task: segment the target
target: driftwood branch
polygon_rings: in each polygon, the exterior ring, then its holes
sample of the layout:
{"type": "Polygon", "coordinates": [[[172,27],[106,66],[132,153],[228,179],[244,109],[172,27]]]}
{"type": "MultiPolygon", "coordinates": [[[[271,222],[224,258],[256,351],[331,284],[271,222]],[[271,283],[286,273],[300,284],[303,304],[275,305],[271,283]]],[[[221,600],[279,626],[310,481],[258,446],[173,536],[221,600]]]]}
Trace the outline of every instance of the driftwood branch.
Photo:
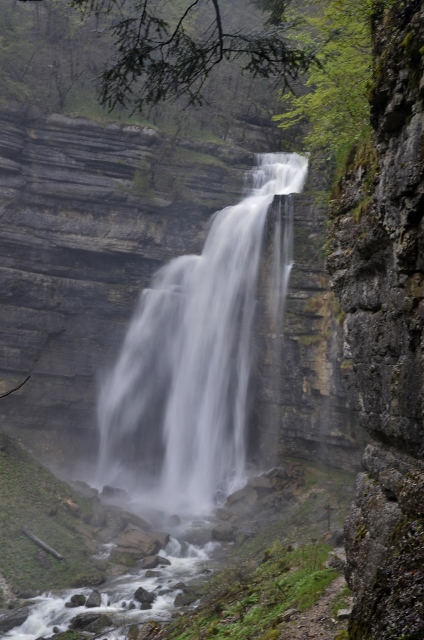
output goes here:
{"type": "Polygon", "coordinates": [[[24,526],[21,531],[32,541],[38,546],[45,551],[59,560],[63,560],[64,557],[40,539],[33,534],[24,526]]]}
{"type": "Polygon", "coordinates": [[[22,387],[23,387],[26,382],[30,379],[30,374],[23,382],[16,387],[12,389],[7,392],[0,395],[0,399],[1,398],[5,397],[13,393],[22,387]]]}

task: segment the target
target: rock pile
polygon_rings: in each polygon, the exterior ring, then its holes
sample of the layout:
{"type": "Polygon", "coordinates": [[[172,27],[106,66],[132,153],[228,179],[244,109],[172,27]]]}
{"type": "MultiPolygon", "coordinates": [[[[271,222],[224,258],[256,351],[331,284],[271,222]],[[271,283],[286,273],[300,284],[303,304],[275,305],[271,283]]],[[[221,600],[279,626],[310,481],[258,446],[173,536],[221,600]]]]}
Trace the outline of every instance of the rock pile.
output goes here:
{"type": "Polygon", "coordinates": [[[261,520],[271,522],[278,519],[280,514],[290,503],[296,499],[296,492],[303,484],[303,471],[295,466],[288,466],[275,468],[263,475],[252,477],[244,487],[228,496],[224,506],[216,511],[216,517],[224,522],[215,526],[212,532],[212,537],[216,540],[222,542],[241,542],[249,534],[244,525],[251,524],[252,518],[259,516],[261,520]]]}

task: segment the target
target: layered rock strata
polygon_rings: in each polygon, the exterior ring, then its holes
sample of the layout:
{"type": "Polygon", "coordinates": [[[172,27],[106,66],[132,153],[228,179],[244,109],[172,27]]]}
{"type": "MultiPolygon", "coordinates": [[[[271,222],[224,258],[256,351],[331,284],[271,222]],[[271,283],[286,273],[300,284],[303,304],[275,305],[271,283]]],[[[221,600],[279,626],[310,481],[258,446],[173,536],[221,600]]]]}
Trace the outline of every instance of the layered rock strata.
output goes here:
{"type": "Polygon", "coordinates": [[[424,469],[423,427],[424,339],[424,115],[423,111],[424,89],[424,10],[421,2],[394,3],[387,13],[374,16],[375,84],[371,99],[372,123],[375,129],[376,147],[356,156],[343,184],[340,199],[334,203],[328,264],[334,290],[346,315],[344,323],[345,340],[343,369],[347,379],[350,404],[356,410],[361,424],[373,438],[363,458],[364,472],[358,478],[354,504],[346,525],[347,577],[356,599],[349,630],[351,640],[388,640],[424,637],[424,513],[423,509],[424,469]]]}
{"type": "MultiPolygon", "coordinates": [[[[201,250],[210,217],[216,210],[239,200],[245,170],[252,166],[253,154],[234,146],[178,140],[146,127],[96,123],[85,119],[53,115],[46,118],[17,107],[0,113],[0,211],[1,217],[0,250],[0,391],[5,391],[31,374],[30,381],[18,392],[1,401],[2,426],[19,435],[41,460],[61,466],[96,450],[95,389],[102,375],[112,364],[140,293],[160,266],[172,257],[201,250]]],[[[284,331],[272,328],[268,271],[272,260],[272,215],[266,243],[266,257],[259,291],[261,324],[257,363],[251,394],[255,425],[251,445],[255,457],[274,465],[283,454],[306,456],[350,468],[357,463],[359,454],[356,429],[337,370],[337,345],[334,303],[328,291],[322,252],[325,211],[314,205],[312,192],[298,197],[296,205],[294,266],[284,331]]]]}
{"type": "Polygon", "coordinates": [[[252,165],[252,155],[238,148],[215,144],[179,143],[151,129],[113,124],[102,125],[80,118],[68,118],[57,114],[43,119],[21,109],[11,109],[0,114],[0,208],[1,218],[0,251],[0,350],[1,356],[0,389],[5,391],[31,374],[30,381],[17,393],[4,399],[0,409],[3,425],[19,435],[42,460],[63,464],[88,448],[82,434],[95,434],[95,402],[97,378],[112,364],[141,290],[149,284],[152,274],[166,261],[180,254],[200,251],[210,216],[216,210],[238,199],[244,171],[252,165]]]}

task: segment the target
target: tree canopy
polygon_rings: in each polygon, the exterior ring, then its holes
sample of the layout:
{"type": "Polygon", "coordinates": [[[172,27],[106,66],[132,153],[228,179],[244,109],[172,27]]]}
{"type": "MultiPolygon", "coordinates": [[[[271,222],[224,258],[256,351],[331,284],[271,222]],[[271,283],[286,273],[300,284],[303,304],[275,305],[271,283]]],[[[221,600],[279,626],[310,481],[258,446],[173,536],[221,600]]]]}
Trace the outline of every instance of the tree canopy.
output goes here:
{"type": "Polygon", "coordinates": [[[114,54],[100,75],[101,83],[100,96],[101,102],[111,108],[119,105],[138,110],[147,105],[186,97],[189,104],[200,104],[203,100],[203,90],[205,82],[215,68],[223,62],[241,61],[241,71],[249,73],[256,77],[273,78],[285,87],[307,70],[315,55],[315,47],[311,44],[296,43],[289,38],[288,31],[297,20],[284,20],[285,11],[289,0],[251,0],[250,4],[260,8],[265,14],[264,26],[250,29],[231,28],[222,7],[222,0],[105,0],[71,0],[70,5],[81,10],[84,16],[111,16],[110,24],[101,28],[111,34],[114,44],[114,54]]]}
{"type": "Polygon", "coordinates": [[[371,19],[375,6],[372,0],[329,0],[323,5],[314,1],[310,0],[306,5],[309,9],[305,22],[295,38],[306,43],[314,42],[319,51],[318,58],[321,64],[310,67],[303,91],[300,95],[287,94],[282,96],[284,111],[274,119],[280,122],[280,127],[286,130],[301,122],[307,123],[307,132],[303,141],[305,147],[310,151],[325,151],[330,158],[336,158],[343,149],[350,146],[370,129],[368,96],[372,78],[371,34],[372,23],[371,19]]]}

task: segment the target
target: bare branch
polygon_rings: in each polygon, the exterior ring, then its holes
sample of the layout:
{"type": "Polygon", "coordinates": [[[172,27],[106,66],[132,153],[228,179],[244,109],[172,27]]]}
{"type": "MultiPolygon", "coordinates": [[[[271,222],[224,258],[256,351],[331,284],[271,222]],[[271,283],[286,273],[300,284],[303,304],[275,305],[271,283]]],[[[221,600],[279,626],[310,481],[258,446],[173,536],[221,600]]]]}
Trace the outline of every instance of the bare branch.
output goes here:
{"type": "Polygon", "coordinates": [[[212,0],[214,6],[216,17],[216,21],[218,30],[219,48],[220,49],[219,60],[220,62],[223,58],[223,49],[224,45],[223,38],[223,33],[221,17],[218,1],[216,0],[212,0]]]}
{"type": "MultiPolygon", "coordinates": [[[[1,398],[5,397],[13,393],[19,389],[30,379],[30,375],[28,375],[28,377],[20,384],[16,387],[12,389],[7,392],[0,395],[0,399],[1,398]]],[[[23,0],[21,1],[25,1],[27,0],[23,0]]]]}

